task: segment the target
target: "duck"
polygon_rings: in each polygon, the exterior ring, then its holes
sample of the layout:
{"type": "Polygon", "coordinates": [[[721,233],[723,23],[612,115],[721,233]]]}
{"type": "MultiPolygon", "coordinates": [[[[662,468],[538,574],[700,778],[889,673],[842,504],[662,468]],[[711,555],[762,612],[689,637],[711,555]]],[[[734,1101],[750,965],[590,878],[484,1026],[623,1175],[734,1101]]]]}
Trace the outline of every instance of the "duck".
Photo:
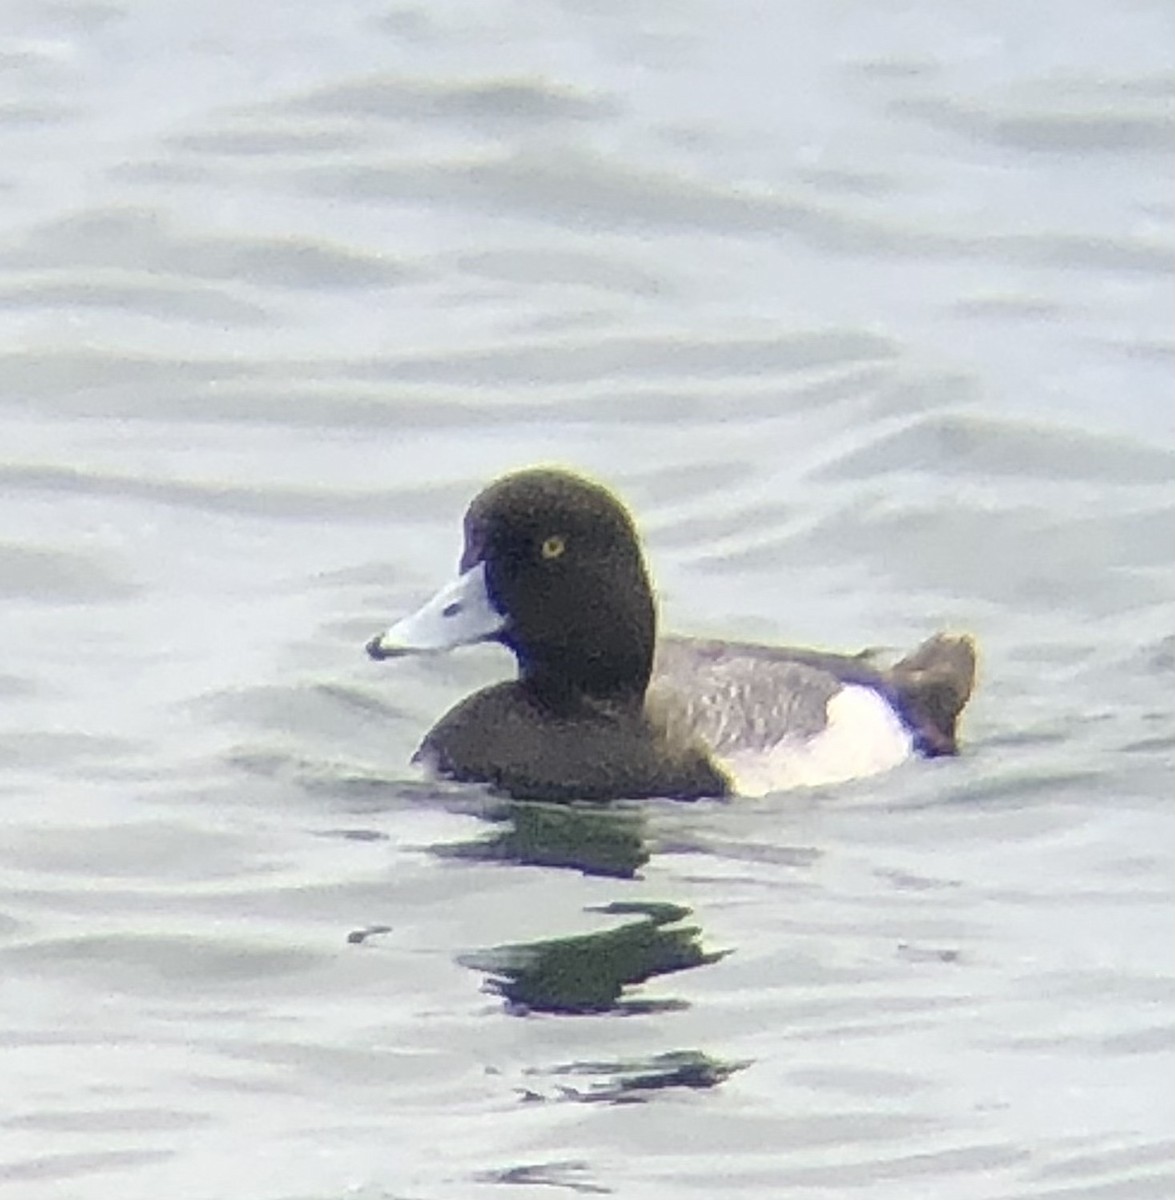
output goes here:
{"type": "Polygon", "coordinates": [[[848,655],[819,649],[670,635],[658,637],[656,598],[635,522],[626,505],[603,484],[562,467],[532,467],[508,473],[487,485],[467,507],[458,577],[365,645],[372,660],[439,652],[484,641],[502,643],[516,658],[517,677],[487,686],[459,701],[426,733],[413,759],[434,777],[486,785],[515,799],[552,801],[759,796],[792,788],[839,783],[889,770],[912,757],[934,758],[958,754],[957,723],[974,687],[977,649],[971,636],[940,631],[889,666],[872,650],[848,655]]]}

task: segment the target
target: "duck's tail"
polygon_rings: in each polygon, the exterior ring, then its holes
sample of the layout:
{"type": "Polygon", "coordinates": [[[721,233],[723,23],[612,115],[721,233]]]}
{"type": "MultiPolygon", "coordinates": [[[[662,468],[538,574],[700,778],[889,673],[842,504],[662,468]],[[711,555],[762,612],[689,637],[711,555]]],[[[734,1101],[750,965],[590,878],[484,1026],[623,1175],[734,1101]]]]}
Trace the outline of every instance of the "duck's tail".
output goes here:
{"type": "Polygon", "coordinates": [[[929,757],[958,754],[957,729],[958,719],[970,696],[975,682],[977,655],[975,642],[969,635],[940,633],[926,640],[911,654],[897,662],[890,670],[890,682],[901,713],[912,732],[919,752],[929,757]]]}

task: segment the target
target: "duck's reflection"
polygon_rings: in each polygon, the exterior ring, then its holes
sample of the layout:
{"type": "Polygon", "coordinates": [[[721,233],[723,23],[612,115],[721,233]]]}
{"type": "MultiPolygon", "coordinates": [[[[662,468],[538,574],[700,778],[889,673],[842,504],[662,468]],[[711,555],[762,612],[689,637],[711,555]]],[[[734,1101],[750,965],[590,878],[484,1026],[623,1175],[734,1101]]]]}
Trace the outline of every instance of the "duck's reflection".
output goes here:
{"type": "Polygon", "coordinates": [[[580,1062],[548,1069],[533,1069],[527,1073],[533,1084],[524,1090],[524,1098],[530,1100],[563,1100],[616,1103],[639,1102],[658,1090],[671,1087],[702,1089],[714,1087],[751,1063],[744,1061],[723,1062],[699,1050],[683,1050],[653,1055],[637,1060],[580,1062]],[[544,1085],[543,1078],[553,1079],[553,1086],[544,1085]]]}
{"type": "MultiPolygon", "coordinates": [[[[679,904],[636,901],[619,901],[587,910],[629,919],[615,927],[596,932],[525,943],[504,945],[459,956],[458,962],[487,975],[485,989],[505,997],[509,1012],[520,1015],[535,1012],[578,1015],[599,1014],[647,1014],[685,1008],[685,1001],[670,999],[651,1000],[631,997],[627,990],[651,978],[716,962],[729,952],[703,949],[699,925],[685,922],[692,910],[679,904]]],[[[529,1069],[520,1095],[526,1101],[638,1102],[661,1090],[673,1088],[707,1089],[716,1086],[749,1063],[722,1060],[695,1048],[620,1060],[579,1061],[529,1069]]]]}
{"type": "MultiPolygon", "coordinates": [[[[686,1008],[683,999],[645,999],[630,992],[650,978],[715,963],[730,951],[705,949],[700,926],[690,920],[692,909],[676,902],[616,901],[587,910],[617,918],[613,928],[530,942],[505,944],[457,956],[461,964],[486,975],[485,990],[502,997],[510,1014],[548,1013],[565,1015],[646,1014],[686,1008]]],[[[591,874],[631,880],[650,857],[647,809],[644,805],[529,802],[495,798],[478,812],[496,827],[490,837],[432,847],[440,855],[572,869],[591,874]]],[[[718,1085],[746,1063],[725,1061],[691,1048],[620,1061],[574,1062],[530,1070],[522,1095],[525,1100],[635,1101],[664,1088],[708,1088],[718,1085]]]]}
{"type": "Polygon", "coordinates": [[[728,952],[704,950],[700,944],[701,930],[696,924],[682,924],[691,911],[684,906],[668,903],[618,901],[588,910],[637,918],[610,929],[535,942],[504,945],[459,956],[459,963],[487,974],[486,988],[504,997],[513,1011],[576,1014],[650,1012],[685,1007],[682,1001],[634,999],[626,995],[626,989],[654,977],[716,962],[728,952]]]}
{"type": "MultiPolygon", "coordinates": [[[[503,997],[512,1013],[542,1012],[566,1014],[637,1013],[684,1007],[684,1002],[671,999],[651,1001],[628,995],[628,990],[650,978],[716,962],[727,952],[703,949],[699,925],[685,922],[692,910],[679,903],[621,900],[590,910],[628,919],[609,929],[534,942],[506,944],[459,956],[459,963],[488,975],[486,989],[503,997]]],[[[637,804],[552,803],[494,798],[487,804],[484,799],[478,814],[496,827],[488,837],[433,846],[434,853],[443,856],[572,869],[591,875],[631,880],[650,858],[647,809],[637,804]]]]}
{"type": "Polygon", "coordinates": [[[482,815],[498,827],[491,836],[467,842],[445,844],[432,847],[438,855],[496,861],[510,861],[525,865],[576,869],[586,874],[631,879],[650,857],[646,844],[646,818],[639,808],[594,804],[566,804],[504,800],[483,810],[482,815]]]}
{"type": "MultiPolygon", "coordinates": [[[[484,990],[502,998],[508,1014],[631,1015],[671,1012],[689,1007],[678,998],[647,999],[632,992],[649,979],[718,962],[731,951],[707,948],[690,908],[682,903],[621,899],[586,910],[613,918],[611,928],[528,942],[507,943],[458,955],[458,963],[485,976],[484,990]]],[[[465,788],[440,790],[398,792],[399,799],[415,805],[423,800],[487,822],[488,836],[430,846],[431,852],[440,857],[566,869],[623,881],[637,878],[658,839],[648,828],[657,810],[644,803],[555,803],[515,800],[465,788]]],[[[519,1095],[529,1101],[629,1102],[641,1100],[664,1088],[704,1089],[717,1086],[747,1063],[723,1060],[699,1049],[681,1049],[615,1060],[573,1061],[529,1068],[519,1095]]],[[[357,944],[391,931],[385,924],[353,931],[347,940],[357,944]]]]}

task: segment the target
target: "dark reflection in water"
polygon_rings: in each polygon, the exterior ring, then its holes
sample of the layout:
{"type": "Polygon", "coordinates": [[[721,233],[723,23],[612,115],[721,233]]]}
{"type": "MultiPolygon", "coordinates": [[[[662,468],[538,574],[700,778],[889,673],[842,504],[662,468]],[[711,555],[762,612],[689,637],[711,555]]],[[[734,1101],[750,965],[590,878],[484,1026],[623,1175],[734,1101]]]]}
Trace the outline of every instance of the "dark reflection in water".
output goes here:
{"type": "Polygon", "coordinates": [[[435,846],[434,851],[441,856],[517,862],[521,864],[576,869],[586,874],[630,879],[650,858],[644,839],[646,821],[640,809],[592,804],[561,804],[510,800],[482,814],[501,827],[488,838],[435,846]]]}
{"type": "Polygon", "coordinates": [[[698,1050],[683,1050],[653,1055],[646,1059],[620,1062],[580,1062],[544,1070],[532,1070],[529,1075],[584,1080],[587,1085],[556,1082],[554,1095],[537,1087],[525,1089],[524,1098],[530,1100],[558,1099],[586,1102],[630,1103],[645,1100],[650,1093],[670,1087],[705,1089],[718,1085],[737,1071],[750,1065],[750,1060],[723,1062],[698,1050]]]}
{"type": "MultiPolygon", "coordinates": [[[[530,942],[508,943],[459,955],[458,963],[487,976],[484,989],[504,998],[509,1014],[618,1015],[655,1014],[687,1008],[684,1000],[670,998],[644,999],[627,994],[630,989],[654,977],[715,963],[731,951],[705,949],[688,905],[669,902],[618,900],[586,910],[626,919],[613,928],[530,942]]],[[[427,803],[480,818],[492,828],[489,836],[430,846],[437,857],[570,869],[591,875],[631,881],[650,858],[647,811],[641,804],[553,803],[511,800],[478,789],[441,787],[434,791],[399,787],[392,789],[396,803],[427,803]]],[[[714,1088],[748,1063],[718,1059],[697,1048],[613,1061],[581,1061],[529,1068],[521,1100],[626,1103],[643,1100],[663,1088],[714,1088]]],[[[358,946],[392,932],[388,925],[373,924],[350,932],[347,941],[358,946]]],[[[358,807],[386,806],[389,795],[381,786],[358,807]]],[[[367,839],[373,831],[359,828],[331,831],[331,835],[367,839]]],[[[530,1171],[546,1169],[533,1164],[509,1169],[530,1180],[530,1171]]]]}
{"type": "Polygon", "coordinates": [[[526,1163],[480,1174],[477,1178],[486,1183],[555,1188],[581,1195],[611,1195],[614,1189],[594,1182],[591,1177],[589,1164],[581,1161],[557,1161],[546,1163],[526,1163]]]}
{"type": "Polygon", "coordinates": [[[703,950],[698,926],[680,924],[691,913],[687,907],[670,903],[617,901],[587,910],[639,917],[616,928],[536,942],[504,945],[459,956],[460,964],[488,974],[487,989],[502,995],[517,1014],[533,1011],[567,1014],[630,1013],[660,1011],[685,1007],[684,1002],[672,1000],[636,1000],[624,997],[625,988],[656,976],[716,962],[728,952],[703,950]]]}
{"type": "Polygon", "coordinates": [[[392,932],[392,926],[377,924],[358,930],[354,930],[348,934],[347,940],[349,944],[362,944],[370,938],[385,935],[392,932]]]}

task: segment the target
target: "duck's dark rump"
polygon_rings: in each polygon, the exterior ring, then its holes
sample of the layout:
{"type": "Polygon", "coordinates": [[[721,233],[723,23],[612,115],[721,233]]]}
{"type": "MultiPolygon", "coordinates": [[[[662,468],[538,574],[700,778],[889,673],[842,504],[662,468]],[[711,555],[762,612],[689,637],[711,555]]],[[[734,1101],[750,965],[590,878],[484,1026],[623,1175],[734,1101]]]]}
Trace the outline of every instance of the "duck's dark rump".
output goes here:
{"type": "Polygon", "coordinates": [[[969,699],[975,683],[977,660],[975,643],[970,636],[939,633],[926,640],[913,653],[897,662],[885,673],[892,701],[914,736],[916,749],[926,757],[958,754],[957,725],[959,716],[969,699]]]}

